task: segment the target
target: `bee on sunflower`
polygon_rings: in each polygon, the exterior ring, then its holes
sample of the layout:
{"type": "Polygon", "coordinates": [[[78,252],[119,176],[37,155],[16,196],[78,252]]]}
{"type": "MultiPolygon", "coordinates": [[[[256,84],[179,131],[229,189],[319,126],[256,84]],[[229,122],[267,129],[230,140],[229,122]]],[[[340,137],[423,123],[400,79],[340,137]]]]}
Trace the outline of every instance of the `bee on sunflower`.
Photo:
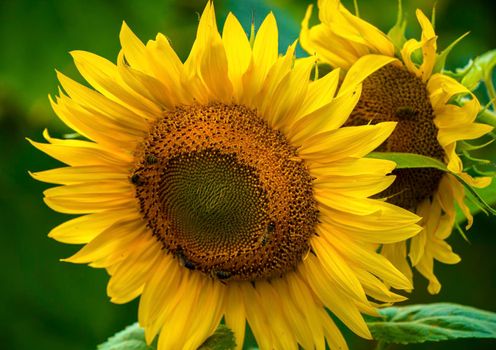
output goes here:
{"type": "Polygon", "coordinates": [[[123,24],[120,35],[122,49],[115,64],[90,52],[72,51],[77,68],[93,89],[58,73],[62,89],[51,105],[61,120],[86,139],[69,140],[53,138],[45,131],[46,143],[30,141],[37,148],[68,166],[31,174],[37,180],[60,185],[44,191],[45,204],[58,212],[81,215],[54,228],[48,236],[65,243],[86,245],[67,261],[106,269],[110,275],[107,292],[114,303],[125,303],[140,296],[138,319],[149,344],[158,335],[158,349],[196,349],[223,320],[236,336],[237,347],[242,348],[247,322],[261,349],[325,348],[346,349],[347,345],[330,315],[329,310],[360,337],[372,338],[361,313],[377,315],[376,305],[406,299],[389,289],[411,290],[411,282],[376,249],[381,244],[392,244],[415,236],[420,230],[418,215],[385,201],[369,198],[387,189],[396,178],[390,174],[395,165],[392,161],[363,158],[389,138],[397,123],[391,121],[370,125],[341,127],[358,104],[363,80],[395,59],[374,54],[357,60],[341,82],[338,69],[318,80],[308,79],[315,66],[315,57],[294,60],[295,43],[282,55],[278,54],[278,31],[275,17],[270,13],[250,40],[233,14],[228,15],[221,35],[218,31],[213,3],[209,1],[200,19],[196,38],[186,62],[180,60],[163,34],[144,44],[123,24]]]}
{"type": "Polygon", "coordinates": [[[301,46],[311,54],[316,54],[324,63],[347,70],[356,62],[371,54],[395,59],[369,76],[364,81],[361,96],[345,125],[372,125],[379,122],[394,121],[397,125],[394,132],[377,150],[384,152],[397,152],[418,154],[436,159],[444,163],[452,174],[433,168],[411,169],[397,169],[393,172],[396,176],[395,182],[379,195],[391,203],[421,215],[422,232],[409,240],[408,253],[406,240],[382,246],[382,254],[387,257],[412,280],[411,265],[429,280],[428,291],[434,295],[440,291],[441,285],[434,273],[434,260],[449,264],[457,264],[460,258],[446,241],[453,229],[456,215],[455,203],[459,206],[468,220],[467,229],[472,225],[473,218],[465,202],[465,191],[463,185],[455,178],[454,173],[472,186],[482,188],[490,185],[491,177],[471,178],[464,170],[462,162],[456,152],[457,141],[477,139],[492,130],[491,126],[474,122],[481,107],[476,97],[466,87],[442,72],[445,55],[437,53],[437,38],[432,24],[420,9],[416,11],[416,17],[422,29],[421,40],[404,38],[405,23],[401,17],[401,7],[397,25],[387,35],[371,24],[349,12],[338,0],[318,0],[319,24],[309,27],[312,10],[311,4],[301,25],[301,46]],[[453,99],[462,95],[469,97],[462,105],[453,103],[453,99]]]}

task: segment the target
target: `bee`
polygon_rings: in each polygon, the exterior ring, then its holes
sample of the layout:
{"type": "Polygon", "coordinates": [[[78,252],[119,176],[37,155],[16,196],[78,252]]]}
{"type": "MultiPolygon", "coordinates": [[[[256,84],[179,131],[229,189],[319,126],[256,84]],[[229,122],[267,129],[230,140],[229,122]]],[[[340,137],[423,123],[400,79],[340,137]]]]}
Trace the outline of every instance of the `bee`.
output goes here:
{"type": "Polygon", "coordinates": [[[194,264],[186,257],[182,251],[183,250],[180,250],[175,254],[178,259],[181,266],[185,267],[190,270],[195,270],[196,268],[194,264]]]}
{"type": "Polygon", "coordinates": [[[267,227],[267,231],[269,234],[273,234],[275,231],[276,226],[275,222],[271,221],[271,223],[270,221],[267,227]]]}
{"type": "Polygon", "coordinates": [[[156,156],[152,154],[148,154],[147,156],[146,154],[145,161],[148,165],[152,165],[157,163],[158,161],[158,160],[156,156]]]}
{"type": "Polygon", "coordinates": [[[266,230],[262,236],[261,241],[262,242],[260,242],[262,246],[265,246],[270,238],[270,237],[275,231],[276,226],[275,222],[271,221],[268,225],[266,230]]]}
{"type": "Polygon", "coordinates": [[[412,108],[412,107],[407,106],[403,106],[398,108],[397,108],[395,112],[395,116],[401,119],[413,119],[418,116],[419,112],[412,108]]]}
{"type": "Polygon", "coordinates": [[[212,270],[211,272],[211,276],[221,281],[221,282],[226,280],[232,277],[232,273],[228,271],[222,270],[212,270]]]}
{"type": "Polygon", "coordinates": [[[136,173],[132,175],[130,179],[131,183],[137,186],[143,185],[144,183],[144,182],[140,175],[136,173]]]}

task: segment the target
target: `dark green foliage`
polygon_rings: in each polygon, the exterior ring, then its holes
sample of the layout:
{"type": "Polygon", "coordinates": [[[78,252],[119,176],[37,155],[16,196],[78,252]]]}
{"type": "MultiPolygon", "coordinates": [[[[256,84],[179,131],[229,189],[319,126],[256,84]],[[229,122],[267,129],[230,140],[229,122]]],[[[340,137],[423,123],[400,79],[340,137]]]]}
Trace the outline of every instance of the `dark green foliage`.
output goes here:
{"type": "Polygon", "coordinates": [[[98,346],[98,350],[153,350],[157,348],[155,344],[148,346],[145,341],[144,334],[144,330],[136,323],[127,327],[123,330],[117,333],[106,341],[105,343],[98,346]]]}
{"type": "MultiPolygon", "coordinates": [[[[144,330],[136,323],[127,327],[110,338],[103,344],[99,345],[97,350],[155,350],[157,346],[155,341],[149,346],[145,343],[144,330]]],[[[208,338],[197,350],[232,350],[236,346],[234,334],[226,325],[220,325],[219,326],[213,335],[208,338]]]]}
{"type": "Polygon", "coordinates": [[[385,316],[383,320],[377,319],[367,323],[375,340],[383,342],[405,344],[414,343],[422,343],[428,341],[439,341],[463,338],[496,338],[496,314],[466,306],[448,303],[436,303],[438,304],[415,305],[400,307],[391,307],[380,310],[380,315],[385,316]]]}
{"type": "Polygon", "coordinates": [[[215,333],[210,337],[202,344],[198,350],[231,350],[236,347],[236,343],[235,338],[233,333],[227,326],[223,325],[219,325],[215,333]]]}

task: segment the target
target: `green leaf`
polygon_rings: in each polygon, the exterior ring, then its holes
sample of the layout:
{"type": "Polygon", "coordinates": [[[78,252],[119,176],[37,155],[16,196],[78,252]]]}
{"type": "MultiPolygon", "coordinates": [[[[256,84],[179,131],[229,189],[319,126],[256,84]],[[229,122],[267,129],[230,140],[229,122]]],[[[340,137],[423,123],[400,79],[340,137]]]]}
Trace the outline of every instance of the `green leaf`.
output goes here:
{"type": "Polygon", "coordinates": [[[398,0],[398,6],[397,19],[395,25],[391,28],[387,34],[391,40],[395,47],[398,53],[403,46],[406,41],[405,33],[406,29],[407,22],[404,18],[402,4],[402,0],[398,0]]]}
{"type": "Polygon", "coordinates": [[[457,149],[459,149],[463,151],[470,151],[482,149],[488,146],[496,140],[492,139],[480,145],[475,145],[467,141],[459,141],[457,144],[457,149]]]}
{"type": "Polygon", "coordinates": [[[444,171],[448,171],[446,165],[442,162],[436,159],[426,156],[411,153],[389,152],[371,152],[367,157],[371,158],[384,159],[393,161],[397,164],[396,168],[400,169],[407,168],[435,168],[444,171]]]}
{"type": "Polygon", "coordinates": [[[432,72],[437,73],[443,71],[445,66],[446,60],[449,54],[454,47],[464,38],[470,33],[468,32],[467,32],[455,40],[445,49],[439,54],[437,55],[435,65],[432,72]]]}
{"type": "Polygon", "coordinates": [[[481,158],[477,158],[471,155],[469,152],[464,150],[465,151],[462,151],[464,158],[465,158],[475,163],[484,164],[491,164],[491,161],[484,159],[481,158]]]}
{"type": "MultiPolygon", "coordinates": [[[[145,340],[144,331],[137,323],[129,326],[120,332],[111,337],[104,343],[98,346],[98,350],[157,350],[156,340],[151,345],[147,345],[145,340]]],[[[213,335],[208,338],[197,350],[233,350],[236,346],[235,338],[233,333],[226,325],[219,325],[219,326],[213,335]]]]}
{"type": "MultiPolygon", "coordinates": [[[[479,113],[477,117],[477,121],[480,122],[490,125],[496,128],[496,112],[490,110],[486,108],[487,109],[484,109],[479,113]]],[[[496,101],[492,101],[491,103],[496,103],[496,101]]]]}
{"type": "Polygon", "coordinates": [[[384,159],[394,161],[397,165],[396,169],[413,168],[433,168],[447,172],[456,177],[459,182],[463,184],[468,193],[481,209],[496,215],[496,210],[489,205],[477,192],[474,188],[467,183],[459,175],[448,170],[444,163],[436,159],[421,155],[409,153],[389,152],[372,152],[367,156],[370,158],[384,159]]]}
{"type": "Polygon", "coordinates": [[[144,334],[144,330],[136,323],[127,327],[110,338],[104,343],[98,346],[98,350],[152,350],[156,349],[156,345],[153,344],[149,346],[146,343],[144,334]]]}
{"type": "Polygon", "coordinates": [[[206,340],[197,350],[232,350],[236,348],[236,343],[234,335],[232,331],[227,326],[223,325],[219,325],[215,333],[206,340]]]}
{"type": "Polygon", "coordinates": [[[463,77],[461,83],[469,89],[477,86],[478,82],[482,80],[486,81],[486,83],[492,80],[491,75],[492,70],[496,65],[496,50],[491,50],[479,56],[467,67],[461,70],[460,72],[463,72],[463,77]]]}
{"type": "MultiPolygon", "coordinates": [[[[478,189],[478,193],[485,201],[491,205],[496,205],[496,181],[492,181],[492,183],[487,187],[482,189],[478,189]]],[[[473,216],[474,215],[481,211],[481,208],[475,203],[471,201],[467,201],[466,204],[473,216]]],[[[456,223],[459,225],[465,221],[466,221],[465,215],[458,208],[456,216],[456,223]]]]}
{"type": "Polygon", "coordinates": [[[428,341],[439,341],[463,338],[496,338],[496,314],[492,312],[481,310],[471,307],[448,303],[437,303],[426,305],[415,305],[400,307],[391,307],[378,310],[383,319],[376,319],[368,321],[368,326],[374,338],[380,342],[406,344],[413,343],[422,343],[428,341]]]}

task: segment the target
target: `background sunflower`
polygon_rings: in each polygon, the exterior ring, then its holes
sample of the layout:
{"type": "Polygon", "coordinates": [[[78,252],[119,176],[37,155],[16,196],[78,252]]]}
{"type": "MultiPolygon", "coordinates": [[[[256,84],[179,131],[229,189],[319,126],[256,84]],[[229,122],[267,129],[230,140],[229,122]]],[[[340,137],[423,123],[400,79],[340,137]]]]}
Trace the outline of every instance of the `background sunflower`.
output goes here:
{"type": "MultiPolygon", "coordinates": [[[[167,32],[177,52],[184,59],[195,34],[197,23],[195,11],[202,12],[203,2],[161,0],[139,3],[130,1],[34,1],[0,2],[0,145],[3,149],[0,153],[0,221],[2,225],[0,261],[3,267],[1,274],[4,287],[0,289],[0,299],[3,303],[1,318],[2,330],[0,338],[2,346],[7,349],[90,349],[137,318],[135,303],[119,306],[109,303],[105,293],[107,277],[104,272],[58,262],[56,258],[71,255],[78,247],[65,246],[46,238],[45,233],[67,218],[50,210],[41,202],[39,193],[48,186],[31,180],[25,170],[29,169],[49,169],[59,165],[48,157],[42,157],[24,141],[23,136],[39,139],[41,129],[50,121],[50,129],[61,135],[69,131],[56,122],[50,109],[46,94],[55,94],[56,80],[54,66],[71,76],[77,76],[67,51],[77,49],[92,51],[109,58],[116,57],[119,45],[115,39],[124,18],[143,40],[153,37],[157,31],[167,32]]],[[[491,258],[496,241],[493,234],[494,219],[480,214],[469,234],[470,246],[455,234],[452,241],[454,248],[464,259],[458,266],[439,266],[439,274],[443,281],[443,291],[434,297],[427,294],[425,280],[415,280],[417,289],[408,303],[451,301],[490,310],[496,310],[495,264],[491,258]]],[[[470,12],[458,2],[445,0],[438,3],[436,28],[440,35],[440,47],[445,47],[462,33],[470,30],[471,34],[450,56],[447,68],[463,66],[469,58],[493,48],[496,43],[488,34],[496,30],[492,14],[496,9],[491,2],[481,0],[470,2],[470,12]]],[[[310,1],[232,1],[216,1],[219,23],[223,21],[228,8],[234,11],[247,28],[254,10],[257,25],[264,18],[269,8],[275,10],[280,24],[280,48],[285,48],[298,35],[299,23],[310,1]]],[[[361,15],[384,31],[394,22],[397,8],[389,1],[364,1],[360,2],[361,15]]],[[[450,348],[493,349],[494,340],[460,340],[450,344],[450,348]]],[[[413,8],[419,7],[429,14],[433,1],[412,1],[404,4],[411,24],[415,22],[413,8]]],[[[347,336],[351,349],[366,349],[371,345],[360,341],[357,337],[347,336]]],[[[448,344],[428,344],[429,349],[442,349],[448,344]]],[[[426,345],[404,347],[404,349],[424,349],[426,345]]],[[[352,8],[352,1],[344,2],[348,8],[352,8]]],[[[415,38],[419,33],[409,33],[415,38]]]]}

